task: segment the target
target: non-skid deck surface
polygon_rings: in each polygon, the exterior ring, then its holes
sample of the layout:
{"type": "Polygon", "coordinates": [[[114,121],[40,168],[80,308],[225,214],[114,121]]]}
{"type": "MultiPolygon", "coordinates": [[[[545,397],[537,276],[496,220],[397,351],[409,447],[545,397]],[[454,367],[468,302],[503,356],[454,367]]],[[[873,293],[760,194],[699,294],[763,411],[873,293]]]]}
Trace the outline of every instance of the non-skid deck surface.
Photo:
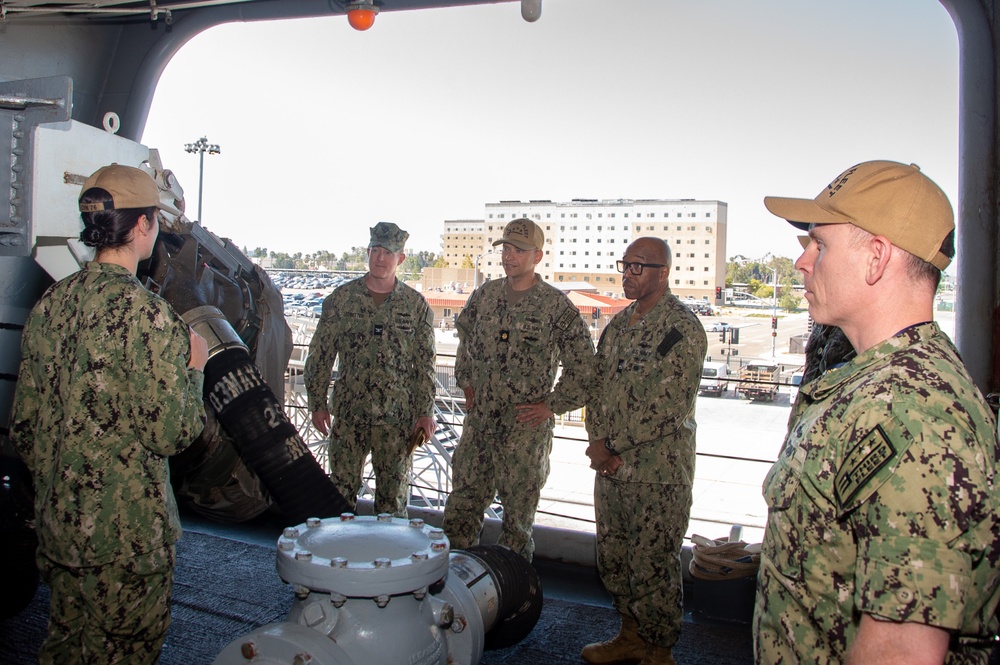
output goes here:
{"type": "MultiPolygon", "coordinates": [[[[283,620],[294,598],[290,586],[283,583],[275,571],[275,549],[186,530],[178,548],[171,627],[161,656],[161,665],[208,665],[228,643],[262,625],[283,620]]],[[[613,636],[619,623],[613,609],[547,598],[539,621],[532,633],[515,646],[485,653],[480,665],[580,665],[579,651],[585,643],[613,636]]],[[[753,663],[748,627],[685,622],[680,643],[675,648],[675,658],[682,664],[745,665],[753,663]]],[[[45,634],[49,593],[43,584],[29,606],[18,615],[0,623],[0,664],[17,665],[35,663],[35,654],[45,634]]]]}

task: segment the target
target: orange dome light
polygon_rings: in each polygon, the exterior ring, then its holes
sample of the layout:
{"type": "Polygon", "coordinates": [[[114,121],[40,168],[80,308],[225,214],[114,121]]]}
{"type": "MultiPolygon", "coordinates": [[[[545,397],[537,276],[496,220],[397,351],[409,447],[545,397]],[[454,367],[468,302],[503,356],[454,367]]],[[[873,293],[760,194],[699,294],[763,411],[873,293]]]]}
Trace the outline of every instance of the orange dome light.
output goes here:
{"type": "Polygon", "coordinates": [[[359,31],[364,31],[372,27],[376,16],[379,10],[372,2],[368,1],[354,2],[346,7],[349,24],[355,29],[359,31]]]}

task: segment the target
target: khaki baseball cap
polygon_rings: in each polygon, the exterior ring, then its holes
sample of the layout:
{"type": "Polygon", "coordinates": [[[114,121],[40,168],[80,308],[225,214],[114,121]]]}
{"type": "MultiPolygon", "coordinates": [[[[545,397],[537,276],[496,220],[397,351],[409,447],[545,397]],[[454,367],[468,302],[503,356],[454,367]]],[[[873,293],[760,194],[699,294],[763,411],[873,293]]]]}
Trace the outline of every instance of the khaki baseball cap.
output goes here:
{"type": "Polygon", "coordinates": [[[542,250],[544,243],[544,234],[541,228],[528,218],[520,218],[512,221],[505,226],[502,238],[492,243],[494,247],[504,243],[510,244],[522,250],[542,250]]]}
{"type": "Polygon", "coordinates": [[[896,246],[944,270],[954,257],[954,214],[945,193],[914,164],[907,165],[891,161],[869,161],[854,166],[842,173],[814,199],[765,197],[764,204],[770,212],[785,219],[797,228],[808,231],[810,224],[832,224],[851,223],[873,234],[886,237],[896,246]]]}
{"type": "Polygon", "coordinates": [[[91,188],[102,188],[112,196],[111,203],[79,203],[80,212],[97,212],[102,210],[143,208],[156,207],[179,217],[183,214],[177,209],[160,201],[160,192],[153,178],[146,172],[138,168],[116,164],[99,168],[84,183],[81,190],[81,195],[91,188]]]}
{"type": "Polygon", "coordinates": [[[409,236],[408,232],[401,229],[394,223],[388,222],[379,222],[374,227],[370,227],[370,242],[367,248],[382,247],[391,252],[398,252],[402,251],[409,236]]]}

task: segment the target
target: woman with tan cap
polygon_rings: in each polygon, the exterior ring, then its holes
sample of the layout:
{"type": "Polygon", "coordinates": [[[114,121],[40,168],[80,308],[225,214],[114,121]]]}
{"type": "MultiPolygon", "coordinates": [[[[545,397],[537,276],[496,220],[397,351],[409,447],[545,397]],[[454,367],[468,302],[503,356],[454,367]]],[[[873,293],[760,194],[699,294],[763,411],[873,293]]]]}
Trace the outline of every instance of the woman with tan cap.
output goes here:
{"type": "Polygon", "coordinates": [[[51,286],[30,313],[23,332],[22,355],[9,436],[33,473],[39,569],[51,590],[49,631],[39,653],[39,663],[156,663],[170,620],[174,544],[180,535],[180,525],[169,481],[167,457],[182,450],[201,432],[205,416],[202,391],[207,342],[189,330],[166,301],[144,289],[135,276],[138,262],[150,256],[158,234],[157,208],[178,212],[159,202],[159,190],[150,175],[134,167],[111,165],[98,170],[85,182],[79,204],[84,224],[80,239],[96,251],[96,257],[76,273],[51,286]]]}

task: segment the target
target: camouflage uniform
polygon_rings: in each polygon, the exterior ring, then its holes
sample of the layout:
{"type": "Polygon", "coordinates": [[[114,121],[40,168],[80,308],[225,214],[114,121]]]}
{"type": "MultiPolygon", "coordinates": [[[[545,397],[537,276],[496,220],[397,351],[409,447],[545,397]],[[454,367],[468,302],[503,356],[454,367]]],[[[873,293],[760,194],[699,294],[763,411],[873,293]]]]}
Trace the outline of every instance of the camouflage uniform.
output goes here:
{"type": "Polygon", "coordinates": [[[167,457],[185,448],[200,432],[204,424],[203,372],[186,367],[190,351],[189,330],[165,301],[145,290],[127,269],[113,264],[94,262],[49,289],[30,314],[23,335],[21,363],[11,421],[11,439],[33,473],[36,492],[35,506],[39,565],[52,590],[50,633],[39,655],[40,662],[156,662],[169,621],[174,544],[182,532],[170,484],[167,457]]]}
{"type": "Polygon", "coordinates": [[[590,441],[606,438],[608,446],[620,455],[622,465],[613,476],[596,476],[595,502],[599,572],[618,612],[636,619],[640,636],[645,642],[664,648],[672,647],[679,637],[682,618],[682,588],[680,554],[690,512],[695,464],[695,406],[707,344],[705,329],[696,316],[668,291],[644,316],[632,325],[634,303],[614,317],[602,335],[598,348],[594,388],[588,401],[587,428],[590,441]]]}
{"type": "Polygon", "coordinates": [[[456,324],[460,340],[454,373],[459,387],[475,389],[474,406],[465,418],[462,437],[452,460],[453,490],[446,505],[444,527],[454,548],[461,549],[478,543],[485,511],[498,493],[504,505],[502,533],[498,542],[531,559],[533,553],[532,526],[541,491],[548,477],[554,419],[537,426],[516,423],[516,405],[543,401],[554,414],[562,413],[584,405],[593,363],[593,344],[581,315],[565,294],[540,279],[513,305],[508,300],[508,278],[488,282],[471,295],[456,324]],[[555,384],[559,363],[563,371],[555,384]]]}
{"type": "Polygon", "coordinates": [[[432,311],[424,298],[415,290],[398,281],[386,300],[377,306],[362,276],[336,289],[324,300],[321,317],[311,341],[305,368],[305,379],[310,413],[327,408],[327,398],[332,368],[339,355],[338,375],[329,404],[334,421],[329,444],[329,456],[332,480],[343,496],[354,505],[361,483],[365,459],[370,451],[376,480],[375,510],[406,517],[411,461],[408,445],[410,433],[418,416],[433,416],[435,348],[432,311]]]}
{"type": "Polygon", "coordinates": [[[987,663],[997,625],[994,613],[1000,594],[996,564],[1000,556],[1000,497],[994,484],[999,455],[994,420],[951,343],[933,322],[907,329],[802,387],[799,399],[805,404],[789,431],[781,453],[763,485],[769,513],[763,546],[754,624],[756,658],[759,663],[840,663],[856,635],[862,613],[891,621],[927,624],[947,630],[953,635],[946,663],[987,663]]]}

